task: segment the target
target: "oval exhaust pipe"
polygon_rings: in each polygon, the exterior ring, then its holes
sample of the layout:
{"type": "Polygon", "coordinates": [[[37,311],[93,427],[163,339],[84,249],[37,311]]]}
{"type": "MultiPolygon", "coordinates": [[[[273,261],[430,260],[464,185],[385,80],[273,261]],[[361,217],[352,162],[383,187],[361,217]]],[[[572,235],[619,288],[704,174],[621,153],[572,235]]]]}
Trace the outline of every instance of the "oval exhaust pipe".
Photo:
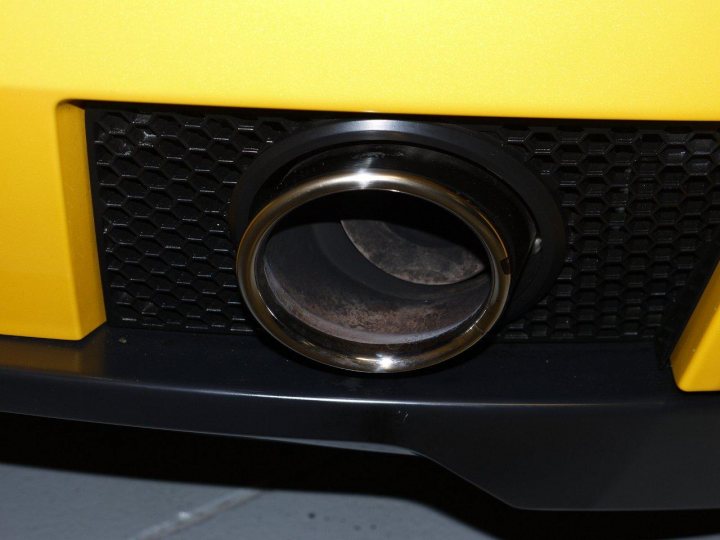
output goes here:
{"type": "MultiPolygon", "coordinates": [[[[358,122],[335,123],[290,137],[259,158],[234,193],[230,216],[240,239],[236,261],[241,293],[250,312],[265,330],[284,345],[306,357],[339,368],[370,373],[389,373],[420,369],[453,358],[485,337],[505,314],[512,295],[530,297],[546,283],[549,269],[538,265],[540,254],[539,228],[524,199],[487,168],[447,152],[441,147],[448,135],[462,142],[465,132],[429,126],[446,136],[433,148],[424,140],[415,142],[418,123],[396,121],[389,132],[357,129],[358,122]],[[518,285],[530,281],[531,286],[518,293],[518,285]]],[[[520,176],[530,173],[519,167],[520,176]]]]}
{"type": "Polygon", "coordinates": [[[267,331],[291,349],[320,362],[347,369],[371,372],[395,372],[422,368],[453,357],[481,339],[498,320],[507,302],[511,280],[507,267],[508,252],[500,236],[486,216],[461,196],[427,179],[402,172],[373,169],[317,177],[282,194],[260,210],[244,232],[238,253],[238,271],[243,295],[251,312],[267,331]]]}

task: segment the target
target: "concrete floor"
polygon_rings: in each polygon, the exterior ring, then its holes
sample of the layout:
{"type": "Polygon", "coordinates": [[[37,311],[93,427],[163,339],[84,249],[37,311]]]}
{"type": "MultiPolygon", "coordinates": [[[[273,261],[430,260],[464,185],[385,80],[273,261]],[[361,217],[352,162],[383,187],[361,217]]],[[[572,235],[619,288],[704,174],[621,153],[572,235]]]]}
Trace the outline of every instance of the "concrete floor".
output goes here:
{"type": "Polygon", "coordinates": [[[539,513],[514,510],[489,497],[427,461],[417,458],[372,454],[280,444],[66,422],[0,414],[0,539],[206,539],[405,539],[476,540],[494,538],[655,538],[720,538],[720,511],[657,513],[539,513]]]}

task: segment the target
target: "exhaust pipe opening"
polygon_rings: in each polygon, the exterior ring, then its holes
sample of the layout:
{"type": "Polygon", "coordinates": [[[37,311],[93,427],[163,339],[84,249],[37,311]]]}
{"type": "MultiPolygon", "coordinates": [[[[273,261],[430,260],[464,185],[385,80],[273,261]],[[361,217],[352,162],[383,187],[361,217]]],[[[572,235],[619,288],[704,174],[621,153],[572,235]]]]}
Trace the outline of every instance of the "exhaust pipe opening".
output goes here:
{"type": "Polygon", "coordinates": [[[279,195],[260,210],[245,231],[238,253],[238,270],[243,294],[252,313],[271,334],[301,354],[334,366],[361,371],[380,372],[404,371],[431,365],[454,356],[480,339],[497,321],[507,300],[510,282],[505,245],[490,221],[475,205],[439,183],[402,172],[365,170],[314,178],[279,195]]]}
{"type": "Polygon", "coordinates": [[[556,200],[543,181],[509,149],[465,129],[430,122],[378,119],[323,121],[277,142],[249,167],[233,192],[228,218],[238,243],[237,274],[246,307],[269,334],[288,347],[309,358],[337,367],[364,372],[392,372],[418,369],[450,359],[482,339],[501,319],[511,321],[540,300],[556,278],[564,260],[565,224],[556,200]]]}
{"type": "Polygon", "coordinates": [[[408,344],[438,337],[461,326],[488,298],[490,277],[484,272],[486,255],[481,243],[460,220],[431,203],[393,192],[361,192],[332,195],[306,205],[282,219],[270,235],[262,253],[262,286],[265,297],[303,324],[332,337],[357,343],[388,345],[408,344]],[[445,227],[465,232],[465,246],[449,234],[445,227]],[[425,216],[426,222],[416,219],[425,216]]]}

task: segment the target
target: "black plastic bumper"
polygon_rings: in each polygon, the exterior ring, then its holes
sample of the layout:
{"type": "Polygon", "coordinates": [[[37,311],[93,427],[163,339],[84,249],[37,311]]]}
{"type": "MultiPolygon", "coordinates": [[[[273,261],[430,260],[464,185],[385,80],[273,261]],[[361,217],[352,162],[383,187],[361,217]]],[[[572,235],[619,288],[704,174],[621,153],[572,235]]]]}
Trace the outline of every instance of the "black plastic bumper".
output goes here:
{"type": "Polygon", "coordinates": [[[720,507],[720,394],[684,394],[675,388],[670,371],[659,368],[651,344],[495,345],[450,366],[409,375],[368,377],[326,369],[286,355],[255,337],[215,336],[101,328],[80,343],[71,343],[0,337],[0,411],[34,415],[167,429],[264,438],[276,438],[375,449],[403,449],[429,457],[515,507],[542,509],[683,509],[720,507]]]}

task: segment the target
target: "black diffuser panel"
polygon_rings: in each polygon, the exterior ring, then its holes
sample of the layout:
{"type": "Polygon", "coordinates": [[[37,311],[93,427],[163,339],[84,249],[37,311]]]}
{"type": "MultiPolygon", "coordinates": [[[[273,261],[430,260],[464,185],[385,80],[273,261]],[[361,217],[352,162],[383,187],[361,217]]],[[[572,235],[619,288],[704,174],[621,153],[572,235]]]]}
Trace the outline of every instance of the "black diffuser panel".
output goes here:
{"type": "MultiPolygon", "coordinates": [[[[455,124],[491,135],[550,183],[566,216],[568,235],[566,263],[549,295],[523,318],[507,325],[498,335],[502,340],[603,340],[650,339],[655,336],[669,307],[686,289],[689,276],[703,256],[703,249],[720,224],[720,133],[717,125],[657,123],[489,120],[430,118],[425,120],[455,124]]],[[[117,106],[111,109],[88,107],[87,124],[91,171],[108,321],[115,325],[191,331],[242,332],[250,330],[234,273],[234,246],[228,235],[227,215],[230,193],[251,161],[268,146],[322,115],[310,113],[117,106]]]]}

